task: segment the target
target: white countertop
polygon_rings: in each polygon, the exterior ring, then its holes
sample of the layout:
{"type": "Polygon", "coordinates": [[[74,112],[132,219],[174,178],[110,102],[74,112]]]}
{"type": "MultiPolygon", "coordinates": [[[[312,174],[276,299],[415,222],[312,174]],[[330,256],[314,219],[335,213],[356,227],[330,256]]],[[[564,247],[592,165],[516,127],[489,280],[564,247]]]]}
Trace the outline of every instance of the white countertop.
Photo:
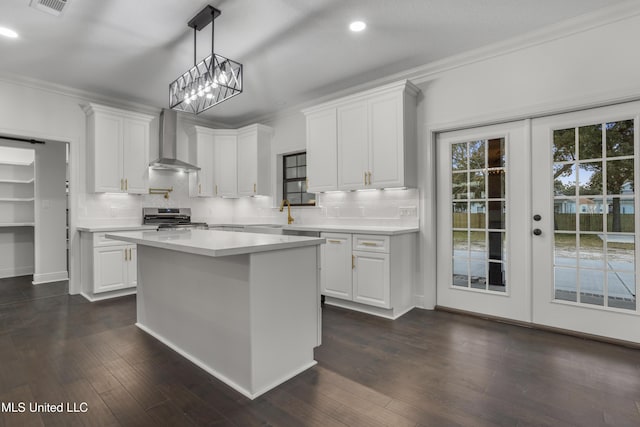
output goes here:
{"type": "Polygon", "coordinates": [[[78,231],[89,232],[99,232],[122,231],[145,230],[157,230],[157,225],[111,225],[109,226],[78,226],[77,229],[78,231]]]}
{"type": "Polygon", "coordinates": [[[201,255],[216,257],[220,256],[237,255],[315,245],[325,243],[325,238],[315,238],[283,235],[244,233],[212,230],[189,230],[157,231],[139,231],[116,233],[108,233],[105,237],[137,244],[201,255]]]}
{"type": "Polygon", "coordinates": [[[366,226],[344,225],[286,225],[284,228],[295,230],[330,232],[356,233],[386,235],[393,235],[417,232],[420,231],[418,227],[383,226],[366,226]]]}
{"type": "MultiPolygon", "coordinates": [[[[285,224],[277,224],[278,228],[293,230],[326,232],[374,234],[381,235],[395,235],[418,232],[420,227],[385,226],[380,226],[336,225],[325,225],[319,224],[299,225],[293,224],[289,225],[285,224]]],[[[224,224],[209,224],[210,227],[222,226],[227,227],[251,227],[255,232],[258,227],[272,227],[276,224],[255,224],[257,223],[243,224],[239,223],[233,224],[226,223],[224,224]]]]}

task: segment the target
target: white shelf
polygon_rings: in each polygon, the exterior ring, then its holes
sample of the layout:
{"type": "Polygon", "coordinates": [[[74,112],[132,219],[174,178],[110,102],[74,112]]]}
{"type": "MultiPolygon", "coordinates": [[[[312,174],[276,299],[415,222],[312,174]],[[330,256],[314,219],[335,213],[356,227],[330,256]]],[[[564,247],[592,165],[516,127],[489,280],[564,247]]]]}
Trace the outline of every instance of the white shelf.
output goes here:
{"type": "Polygon", "coordinates": [[[30,184],[34,183],[34,178],[33,178],[29,180],[14,180],[4,179],[0,179],[0,183],[20,184],[30,184]]]}
{"type": "Polygon", "coordinates": [[[32,202],[36,199],[32,198],[0,198],[0,202],[32,202]]]}
{"type": "Polygon", "coordinates": [[[0,223],[0,228],[5,228],[24,227],[34,227],[36,223],[30,222],[25,222],[21,223],[0,223]]]}
{"type": "Polygon", "coordinates": [[[21,166],[31,166],[35,163],[33,161],[31,162],[16,162],[4,161],[0,161],[0,165],[4,165],[21,166]]]}

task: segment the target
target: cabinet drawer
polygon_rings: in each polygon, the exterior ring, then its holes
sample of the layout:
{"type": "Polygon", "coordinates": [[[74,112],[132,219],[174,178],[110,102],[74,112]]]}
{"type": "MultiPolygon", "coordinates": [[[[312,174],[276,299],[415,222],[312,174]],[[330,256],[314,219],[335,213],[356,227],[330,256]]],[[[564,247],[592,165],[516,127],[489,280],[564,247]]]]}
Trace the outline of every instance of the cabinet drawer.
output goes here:
{"type": "Polygon", "coordinates": [[[389,236],[367,235],[359,235],[357,234],[353,236],[353,250],[385,253],[389,253],[390,240],[389,236]]]}
{"type": "Polygon", "coordinates": [[[115,246],[122,245],[126,243],[121,241],[105,238],[107,232],[97,232],[93,234],[93,246],[96,247],[115,246]]]}

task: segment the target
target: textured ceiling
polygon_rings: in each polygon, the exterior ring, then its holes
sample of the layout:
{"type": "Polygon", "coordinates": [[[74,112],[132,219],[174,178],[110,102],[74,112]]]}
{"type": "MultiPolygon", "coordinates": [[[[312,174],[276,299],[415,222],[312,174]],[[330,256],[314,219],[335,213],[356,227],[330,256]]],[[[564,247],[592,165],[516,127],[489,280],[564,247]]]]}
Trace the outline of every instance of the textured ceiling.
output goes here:
{"type": "MultiPolygon", "coordinates": [[[[0,38],[0,74],[22,76],[159,107],[168,107],[168,84],[193,64],[193,33],[186,23],[208,3],[218,8],[223,12],[215,22],[215,52],[243,63],[245,72],[244,93],[205,112],[209,119],[234,124],[348,87],[519,35],[620,2],[616,0],[220,0],[208,2],[197,0],[70,0],[62,16],[56,17],[29,7],[30,0],[1,0],[0,5],[0,25],[12,28],[21,35],[16,39],[0,38]],[[364,19],[369,26],[363,33],[351,33],[347,27],[353,19],[364,19]]],[[[211,26],[198,33],[198,61],[210,53],[211,26]]]]}

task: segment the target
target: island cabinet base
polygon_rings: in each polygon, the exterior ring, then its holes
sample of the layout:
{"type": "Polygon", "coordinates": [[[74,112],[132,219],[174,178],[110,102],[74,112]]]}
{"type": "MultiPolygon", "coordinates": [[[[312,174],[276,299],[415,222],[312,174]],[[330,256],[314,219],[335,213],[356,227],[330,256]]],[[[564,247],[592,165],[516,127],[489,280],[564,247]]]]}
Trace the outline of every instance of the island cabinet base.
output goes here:
{"type": "Polygon", "coordinates": [[[317,344],[320,318],[319,289],[316,272],[317,267],[316,246],[302,247],[219,257],[204,256],[147,246],[138,246],[137,326],[248,398],[253,399],[314,365],[313,350],[317,344]]]}

